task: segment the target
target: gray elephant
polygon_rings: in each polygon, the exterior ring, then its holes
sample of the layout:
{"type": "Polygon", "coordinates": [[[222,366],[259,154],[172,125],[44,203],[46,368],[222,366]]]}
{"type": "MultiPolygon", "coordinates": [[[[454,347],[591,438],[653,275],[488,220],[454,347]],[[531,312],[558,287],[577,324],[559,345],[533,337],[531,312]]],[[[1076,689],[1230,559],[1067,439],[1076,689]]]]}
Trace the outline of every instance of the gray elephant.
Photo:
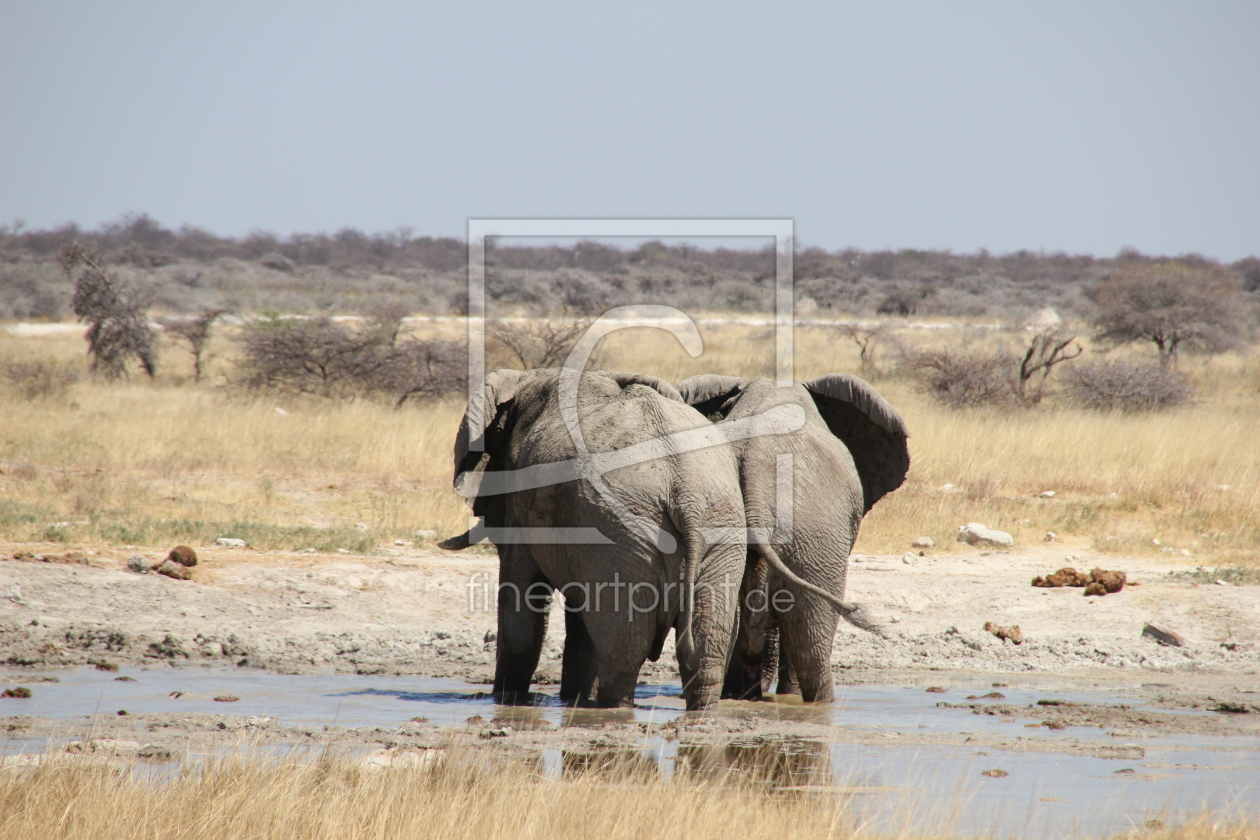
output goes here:
{"type": "MultiPolygon", "coordinates": [[[[558,590],[565,602],[566,631],[561,694],[568,703],[585,699],[597,683],[597,706],[630,706],[643,661],[658,658],[670,629],[674,632],[687,709],[704,709],[717,703],[737,621],[734,592],[743,574],[745,547],[741,542],[708,537],[743,533],[745,526],[735,455],[709,421],[684,403],[671,385],[653,377],[567,370],[497,370],[487,376],[481,403],[469,405],[455,444],[455,487],[468,499],[500,555],[495,691],[501,702],[519,702],[527,696],[542,647],[551,592],[558,590]]],[[[468,545],[474,531],[442,544],[454,550],[468,545]]]]}
{"type": "Polygon", "coordinates": [[[829,702],[835,696],[830,661],[838,613],[864,629],[876,629],[858,605],[843,601],[849,553],[864,515],[880,498],[900,486],[909,468],[908,433],[902,418],[867,382],[849,375],[831,374],[780,388],[772,381],[701,374],[678,385],[682,398],[722,427],[782,406],[798,406],[804,421],[777,433],[733,440],[740,466],[740,477],[749,534],[748,561],[741,589],[741,618],[736,650],[723,694],[756,699],[768,684],[762,681],[775,638],[767,630],[777,627],[782,664],[779,669],[779,693],[788,693],[790,667],[805,701],[829,702]],[[773,594],[791,593],[775,603],[773,594]]]}

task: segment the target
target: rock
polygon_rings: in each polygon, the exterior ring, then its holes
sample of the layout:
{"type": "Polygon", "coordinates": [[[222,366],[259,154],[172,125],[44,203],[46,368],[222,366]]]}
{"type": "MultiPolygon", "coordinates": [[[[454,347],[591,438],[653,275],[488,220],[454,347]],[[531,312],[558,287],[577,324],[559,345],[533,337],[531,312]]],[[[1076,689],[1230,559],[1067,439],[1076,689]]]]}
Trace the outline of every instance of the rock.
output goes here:
{"type": "Polygon", "coordinates": [[[934,542],[930,537],[922,536],[915,539],[912,543],[912,547],[921,549],[934,547],[934,542]]]}
{"type": "Polygon", "coordinates": [[[212,698],[216,702],[235,702],[239,701],[239,697],[228,695],[223,695],[212,698]]]}
{"type": "Polygon", "coordinates": [[[166,559],[155,569],[158,574],[180,580],[187,580],[191,579],[191,574],[187,567],[168,559],[166,559]]]}
{"type": "Polygon", "coordinates": [[[497,632],[494,630],[487,630],[483,638],[483,644],[489,644],[497,640],[497,632]]]}
{"type": "Polygon", "coordinates": [[[1057,540],[1057,534],[1052,531],[1047,531],[1043,540],[1047,542],[1052,542],[1057,540]]]}
{"type": "Polygon", "coordinates": [[[221,537],[215,539],[214,544],[216,547],[231,548],[244,548],[248,546],[245,540],[237,538],[221,537]]]}
{"type": "Polygon", "coordinates": [[[926,689],[926,693],[945,693],[945,688],[938,686],[931,686],[926,689]]]}
{"type": "Polygon", "coordinates": [[[138,750],[137,755],[140,758],[152,761],[164,762],[173,760],[179,755],[176,751],[170,748],[155,744],[145,744],[138,750]]]}
{"type": "Polygon", "coordinates": [[[130,571],[139,574],[146,574],[152,570],[153,565],[151,561],[142,555],[136,554],[130,557],[127,562],[127,566],[130,571]]]}
{"type": "Polygon", "coordinates": [[[984,545],[1008,547],[1013,545],[1013,537],[1008,533],[989,528],[981,523],[968,523],[967,525],[959,526],[957,540],[972,545],[984,545]]]}
{"type": "Polygon", "coordinates": [[[1052,498],[1056,495],[1056,491],[1051,490],[1047,490],[1040,493],[1038,495],[1039,498],[1052,498]]]}
{"type": "Polygon", "coordinates": [[[30,689],[21,686],[7,689],[0,693],[0,697],[4,698],[29,699],[32,695],[30,689]]]}
{"type": "Polygon", "coordinates": [[[1161,645],[1170,646],[1182,647],[1186,645],[1185,641],[1181,636],[1174,632],[1161,629],[1149,623],[1144,626],[1141,636],[1152,638],[1161,645]]]}
{"type": "Polygon", "coordinates": [[[410,547],[414,545],[411,541],[400,539],[394,540],[394,545],[398,547],[410,547]]]}
{"type": "Polygon", "coordinates": [[[356,530],[363,531],[367,531],[368,527],[367,523],[363,522],[357,522],[355,525],[356,530]]]}
{"type": "Polygon", "coordinates": [[[1004,626],[999,626],[992,622],[986,622],[983,629],[1004,640],[1009,640],[1016,645],[1020,645],[1024,640],[1024,635],[1018,625],[1004,626]]]}
{"type": "Polygon", "coordinates": [[[481,738],[485,739],[508,736],[512,732],[511,728],[505,727],[504,728],[483,730],[480,734],[481,738]]]}
{"type": "Polygon", "coordinates": [[[1095,582],[1091,582],[1085,587],[1083,595],[1088,596],[1103,596],[1107,594],[1107,591],[1102,584],[1095,582]]]}
{"type": "Polygon", "coordinates": [[[98,738],[91,741],[88,746],[93,753],[120,754],[138,753],[142,747],[139,742],[106,738],[98,738]]]}
{"type": "Polygon", "coordinates": [[[990,778],[1003,778],[1009,776],[1009,772],[1001,769],[989,769],[981,772],[981,775],[990,778]]]}
{"type": "Polygon", "coordinates": [[[396,768],[432,769],[442,765],[444,758],[443,750],[434,748],[417,750],[396,748],[375,750],[362,759],[363,770],[374,771],[396,768]]]}
{"type": "Polygon", "coordinates": [[[918,558],[915,554],[911,552],[907,552],[901,557],[903,564],[909,565],[913,565],[917,563],[918,558]]]}
{"type": "Polygon", "coordinates": [[[188,546],[180,545],[171,549],[168,555],[167,559],[186,567],[191,567],[197,565],[198,559],[195,550],[188,546]]]}

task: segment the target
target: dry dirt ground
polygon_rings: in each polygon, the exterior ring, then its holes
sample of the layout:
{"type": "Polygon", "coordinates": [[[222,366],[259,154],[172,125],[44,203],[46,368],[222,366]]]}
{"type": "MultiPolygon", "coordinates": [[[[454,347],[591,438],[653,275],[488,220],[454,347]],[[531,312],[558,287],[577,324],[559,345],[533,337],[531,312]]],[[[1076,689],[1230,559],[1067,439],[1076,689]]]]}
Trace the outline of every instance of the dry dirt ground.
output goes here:
{"type": "MultiPolygon", "coordinates": [[[[847,596],[864,603],[887,628],[886,639],[841,624],[834,653],[837,682],[923,686],[990,686],[995,683],[1060,689],[1120,687],[1143,690],[1148,708],[1140,712],[1120,706],[1032,708],[983,699],[972,704],[978,714],[1106,728],[1121,732],[1260,735],[1260,587],[1191,583],[1175,574],[1196,568],[1193,558],[1161,559],[1116,558],[1052,544],[1003,552],[959,550],[916,556],[855,556],[847,596]],[[1120,593],[1085,598],[1080,588],[1036,589],[1029,582],[1067,565],[1086,571],[1096,566],[1126,571],[1130,582],[1120,593]],[[1017,646],[982,629],[986,622],[1020,626],[1026,641],[1017,646]],[[1148,622],[1184,638],[1183,647],[1164,646],[1141,634],[1148,622]],[[1186,715],[1186,709],[1217,710],[1218,715],[1186,715]]],[[[91,663],[152,667],[230,665],[288,673],[408,674],[486,683],[492,675],[494,613],[486,608],[498,568],[496,555],[478,549],[452,554],[425,547],[390,547],[380,556],[320,555],[202,547],[190,582],[128,571],[127,558],[138,553],[160,562],[166,549],[0,543],[0,676],[8,687],[20,683],[23,673],[91,663]],[[21,553],[50,559],[9,559],[21,553]]],[[[836,738],[835,729],[803,713],[765,717],[736,714],[655,725],[658,734],[718,740],[754,733],[836,738]]],[[[505,721],[471,724],[468,733],[499,725],[514,729],[513,748],[633,743],[654,726],[612,716],[593,731],[549,732],[507,709],[505,721]]],[[[314,735],[221,716],[180,716],[181,738],[218,737],[245,732],[257,740],[291,741],[314,735]]],[[[419,722],[359,739],[389,748],[432,746],[459,735],[419,722]]],[[[135,738],[135,727],[170,728],[172,720],[149,714],[142,720],[100,720],[92,724],[98,737],[135,738]]],[[[32,734],[65,725],[20,716],[20,699],[0,698],[0,724],[32,734]]],[[[544,680],[558,678],[563,626],[556,608],[539,672],[544,680]]],[[[678,679],[671,647],[645,670],[641,679],[652,683],[678,679]]],[[[1107,750],[1107,745],[1067,740],[1055,749],[1107,750]]],[[[949,740],[957,735],[923,733],[917,738],[949,740]]],[[[854,732],[851,740],[879,736],[854,732]]]]}

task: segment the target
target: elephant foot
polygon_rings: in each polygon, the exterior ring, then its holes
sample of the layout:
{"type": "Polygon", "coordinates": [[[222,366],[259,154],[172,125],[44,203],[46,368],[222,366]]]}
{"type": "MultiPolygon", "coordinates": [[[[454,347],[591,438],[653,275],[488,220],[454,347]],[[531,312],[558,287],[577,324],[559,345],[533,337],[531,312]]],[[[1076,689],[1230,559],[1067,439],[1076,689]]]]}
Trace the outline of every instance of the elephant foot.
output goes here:
{"type": "Polygon", "coordinates": [[[500,705],[513,706],[527,706],[534,705],[535,695],[529,691],[507,690],[502,690],[494,693],[493,696],[496,703],[500,705]]]}

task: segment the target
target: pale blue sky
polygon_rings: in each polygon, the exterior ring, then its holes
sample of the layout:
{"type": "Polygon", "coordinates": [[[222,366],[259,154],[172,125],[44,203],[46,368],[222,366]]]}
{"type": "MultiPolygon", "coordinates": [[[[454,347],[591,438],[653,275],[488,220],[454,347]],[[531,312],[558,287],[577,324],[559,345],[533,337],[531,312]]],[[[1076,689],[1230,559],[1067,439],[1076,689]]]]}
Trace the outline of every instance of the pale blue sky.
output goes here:
{"type": "Polygon", "coordinates": [[[1128,245],[1149,253],[1199,252],[1228,261],[1260,252],[1260,2],[890,2],[809,4],[593,4],[178,2],[0,2],[0,223],[20,217],[35,228],[73,221],[92,227],[128,211],[147,212],[166,225],[195,224],[223,234],[412,227],[417,234],[464,236],[467,217],[791,217],[803,244],[835,248],[1043,249],[1109,255],[1128,245]]]}

